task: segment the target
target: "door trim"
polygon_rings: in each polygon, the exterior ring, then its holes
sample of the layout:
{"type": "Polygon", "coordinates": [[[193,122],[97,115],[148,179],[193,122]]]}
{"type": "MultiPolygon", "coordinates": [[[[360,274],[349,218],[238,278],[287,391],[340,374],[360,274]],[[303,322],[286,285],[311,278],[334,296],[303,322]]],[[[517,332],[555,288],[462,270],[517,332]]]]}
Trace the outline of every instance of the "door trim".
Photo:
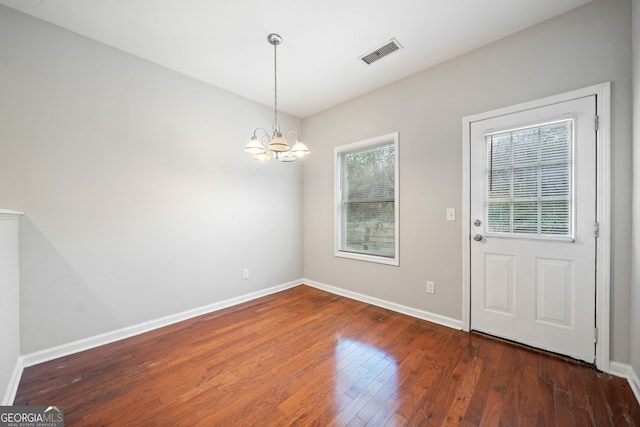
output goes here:
{"type": "Polygon", "coordinates": [[[471,285],[470,268],[471,264],[470,239],[470,145],[471,141],[470,132],[471,124],[478,121],[593,95],[596,95],[596,111],[599,118],[598,129],[596,136],[596,153],[597,157],[596,174],[597,207],[596,218],[599,224],[599,235],[596,245],[596,301],[595,305],[596,317],[595,322],[598,333],[595,358],[597,368],[605,372],[610,373],[610,204],[610,184],[611,180],[610,159],[610,81],[595,85],[519,104],[462,118],[462,187],[462,244],[463,252],[462,323],[464,331],[470,331],[471,299],[471,285]]]}

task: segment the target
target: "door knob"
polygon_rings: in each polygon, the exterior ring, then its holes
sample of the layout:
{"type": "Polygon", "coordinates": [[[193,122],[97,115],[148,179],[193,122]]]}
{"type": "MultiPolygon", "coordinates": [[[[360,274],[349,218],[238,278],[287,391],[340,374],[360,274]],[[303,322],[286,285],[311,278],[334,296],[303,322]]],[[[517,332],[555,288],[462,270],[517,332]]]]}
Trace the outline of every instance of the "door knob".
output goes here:
{"type": "Polygon", "coordinates": [[[475,234],[473,237],[474,240],[477,241],[481,241],[483,237],[479,234],[475,234]]]}

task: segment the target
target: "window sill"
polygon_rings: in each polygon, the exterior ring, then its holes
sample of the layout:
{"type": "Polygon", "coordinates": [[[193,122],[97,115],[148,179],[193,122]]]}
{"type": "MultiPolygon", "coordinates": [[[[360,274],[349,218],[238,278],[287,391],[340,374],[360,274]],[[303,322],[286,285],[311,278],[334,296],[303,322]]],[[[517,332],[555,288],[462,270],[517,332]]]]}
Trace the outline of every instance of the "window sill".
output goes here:
{"type": "Polygon", "coordinates": [[[351,259],[362,261],[369,262],[386,265],[399,266],[399,259],[397,255],[393,258],[362,254],[355,253],[351,252],[339,251],[334,252],[336,257],[351,259]]]}

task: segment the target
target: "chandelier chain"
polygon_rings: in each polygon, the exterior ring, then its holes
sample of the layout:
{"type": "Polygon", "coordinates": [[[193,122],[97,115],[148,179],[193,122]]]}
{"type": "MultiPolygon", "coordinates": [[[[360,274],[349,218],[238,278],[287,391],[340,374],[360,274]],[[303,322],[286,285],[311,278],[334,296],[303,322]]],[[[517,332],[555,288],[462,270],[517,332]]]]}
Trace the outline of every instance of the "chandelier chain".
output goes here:
{"type": "Polygon", "coordinates": [[[278,109],[277,86],[277,43],[274,43],[274,123],[274,130],[279,132],[278,119],[278,109]]]}

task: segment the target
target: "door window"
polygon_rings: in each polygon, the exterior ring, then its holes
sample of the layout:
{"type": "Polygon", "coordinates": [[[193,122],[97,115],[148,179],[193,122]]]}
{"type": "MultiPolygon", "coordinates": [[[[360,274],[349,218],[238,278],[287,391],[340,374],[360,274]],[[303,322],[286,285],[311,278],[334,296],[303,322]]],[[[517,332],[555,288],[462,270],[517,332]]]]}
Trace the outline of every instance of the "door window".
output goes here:
{"type": "Polygon", "coordinates": [[[573,238],[574,228],[573,159],[574,119],[565,119],[528,127],[485,134],[486,181],[485,214],[486,234],[491,235],[551,238],[573,238]]]}

